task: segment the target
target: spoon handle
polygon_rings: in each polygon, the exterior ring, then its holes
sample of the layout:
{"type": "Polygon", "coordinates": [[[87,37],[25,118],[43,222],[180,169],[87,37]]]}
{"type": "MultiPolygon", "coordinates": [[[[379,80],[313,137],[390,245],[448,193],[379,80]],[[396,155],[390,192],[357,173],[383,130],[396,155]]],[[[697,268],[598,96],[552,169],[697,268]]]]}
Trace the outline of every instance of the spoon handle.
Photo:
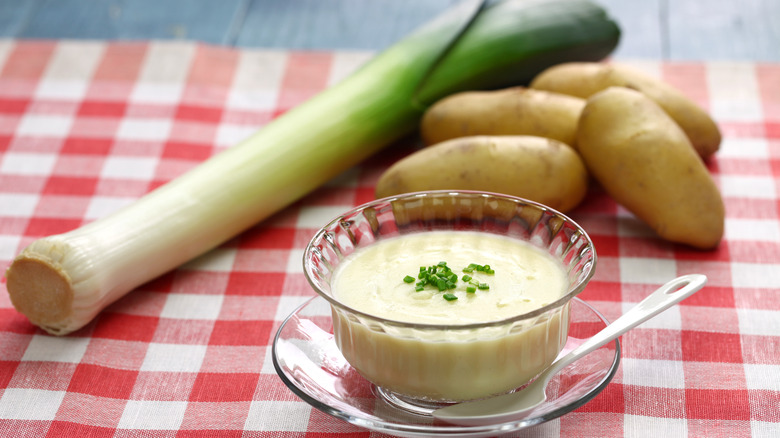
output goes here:
{"type": "Polygon", "coordinates": [[[577,359],[597,349],[603,345],[617,338],[626,332],[693,294],[706,284],[707,276],[699,274],[692,274],[679,277],[669,281],[595,335],[557,361],[554,366],[556,370],[565,367],[577,359]]]}

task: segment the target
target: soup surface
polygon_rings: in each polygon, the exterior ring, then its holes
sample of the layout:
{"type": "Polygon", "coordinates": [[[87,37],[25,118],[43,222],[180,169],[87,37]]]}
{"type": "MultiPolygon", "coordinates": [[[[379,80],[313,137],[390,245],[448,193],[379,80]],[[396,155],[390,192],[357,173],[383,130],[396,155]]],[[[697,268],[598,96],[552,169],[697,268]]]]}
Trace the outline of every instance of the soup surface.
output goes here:
{"type": "Polygon", "coordinates": [[[332,282],[335,297],[344,304],[356,310],[391,320],[435,324],[465,324],[504,319],[536,309],[556,300],[567,292],[568,280],[561,264],[545,252],[525,242],[494,234],[463,231],[435,231],[395,237],[357,250],[339,265],[332,282]],[[453,282],[443,290],[431,282],[421,287],[420,269],[430,272],[451,270],[444,278],[456,276],[453,282]],[[446,262],[446,268],[437,266],[442,262],[446,262]]]}

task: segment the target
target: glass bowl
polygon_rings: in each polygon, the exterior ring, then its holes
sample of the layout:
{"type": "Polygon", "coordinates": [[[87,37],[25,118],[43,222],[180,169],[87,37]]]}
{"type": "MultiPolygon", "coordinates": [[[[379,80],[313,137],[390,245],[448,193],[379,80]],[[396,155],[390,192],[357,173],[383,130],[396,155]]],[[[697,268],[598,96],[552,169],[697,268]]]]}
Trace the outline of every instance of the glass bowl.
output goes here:
{"type": "Polygon", "coordinates": [[[443,404],[491,396],[516,389],[534,378],[556,358],[567,340],[570,321],[570,301],[585,288],[595,270],[596,254],[591,240],[581,227],[563,214],[541,204],[519,198],[493,193],[461,191],[434,191],[407,194],[373,201],[355,208],[334,219],[317,232],[305,249],[303,261],[304,272],[313,289],[331,305],[335,342],[346,361],[366,379],[375,385],[379,394],[393,404],[413,412],[425,414],[443,404]],[[499,320],[464,324],[433,324],[391,320],[359,311],[344,304],[335,296],[331,281],[340,264],[355,251],[384,240],[410,234],[443,230],[464,231],[496,234],[526,242],[550,254],[563,267],[568,279],[568,289],[559,299],[535,310],[499,320]]]}
{"type": "MultiPolygon", "coordinates": [[[[617,372],[620,356],[620,346],[618,340],[604,346],[569,365],[555,375],[547,386],[547,399],[524,417],[508,422],[474,425],[455,425],[435,418],[429,414],[411,411],[385,398],[376,387],[365,379],[344,359],[334,341],[330,304],[320,296],[315,296],[291,313],[281,324],[272,344],[272,358],[275,370],[285,385],[296,395],[321,412],[359,427],[386,434],[404,437],[458,437],[483,438],[501,436],[534,427],[567,414],[589,402],[607,386],[617,372]]],[[[596,309],[577,297],[570,301],[571,322],[568,341],[560,355],[566,354],[606,327],[608,322],[596,309]]],[[[532,431],[522,436],[535,436],[532,431]]],[[[337,424],[325,427],[342,427],[337,424]]]]}

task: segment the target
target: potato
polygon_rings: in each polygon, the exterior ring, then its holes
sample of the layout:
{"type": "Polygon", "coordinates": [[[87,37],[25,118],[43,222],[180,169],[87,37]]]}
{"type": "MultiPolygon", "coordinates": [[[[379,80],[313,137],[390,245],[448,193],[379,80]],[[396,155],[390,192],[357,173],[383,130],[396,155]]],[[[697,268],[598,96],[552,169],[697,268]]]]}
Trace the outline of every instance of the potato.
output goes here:
{"type": "Polygon", "coordinates": [[[519,87],[513,87],[501,90],[464,92],[451,95],[437,102],[426,111],[421,121],[420,130],[424,143],[430,145],[454,138],[479,135],[527,135],[551,138],[575,147],[577,121],[585,103],[583,99],[562,94],[519,87]]]}
{"type": "Polygon", "coordinates": [[[590,173],[615,200],[647,224],[663,239],[705,249],[716,248],[723,235],[725,210],[721,195],[702,159],[696,154],[684,132],[660,106],[640,92],[622,87],[611,87],[588,98],[580,120],[577,139],[582,157],[590,173]]]}
{"type": "Polygon", "coordinates": [[[688,98],[680,91],[667,83],[625,65],[599,63],[575,62],[560,64],[549,68],[539,74],[530,84],[531,88],[566,94],[577,97],[586,98],[611,86],[619,86],[638,90],[661,106],[677,123],[687,135],[693,147],[704,160],[708,159],[720,148],[721,134],[717,125],[707,112],[688,98]]]}
{"type": "Polygon", "coordinates": [[[395,163],[381,175],[376,187],[376,196],[380,198],[408,192],[432,190],[475,190],[501,193],[524,198],[544,204],[562,212],[570,211],[581,202],[587,190],[588,176],[585,166],[578,154],[570,147],[556,140],[533,136],[471,136],[453,139],[416,151],[395,163]]]}

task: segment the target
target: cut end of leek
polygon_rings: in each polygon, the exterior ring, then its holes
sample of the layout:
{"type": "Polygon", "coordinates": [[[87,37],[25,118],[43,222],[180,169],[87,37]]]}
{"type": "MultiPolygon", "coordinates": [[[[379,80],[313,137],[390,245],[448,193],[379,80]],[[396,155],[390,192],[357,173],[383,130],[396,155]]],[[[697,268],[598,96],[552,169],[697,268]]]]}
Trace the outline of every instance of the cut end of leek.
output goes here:
{"type": "Polygon", "coordinates": [[[33,323],[51,334],[58,335],[69,333],[80,326],[77,321],[74,326],[73,317],[74,288],[67,271],[59,263],[43,254],[37,253],[33,250],[26,250],[19,254],[7,271],[7,287],[12,304],[33,323]]]}

